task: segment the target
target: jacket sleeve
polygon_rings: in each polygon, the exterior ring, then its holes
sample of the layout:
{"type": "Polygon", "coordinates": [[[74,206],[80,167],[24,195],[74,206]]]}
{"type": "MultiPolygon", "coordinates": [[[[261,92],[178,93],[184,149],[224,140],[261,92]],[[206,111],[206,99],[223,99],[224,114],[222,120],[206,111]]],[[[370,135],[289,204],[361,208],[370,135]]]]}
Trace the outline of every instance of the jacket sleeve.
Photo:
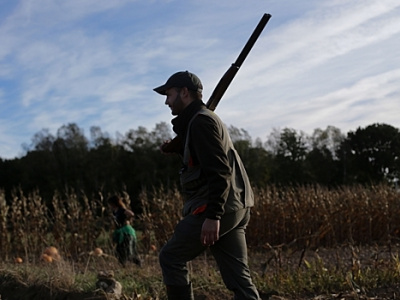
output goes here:
{"type": "Polygon", "coordinates": [[[222,136],[224,133],[222,126],[218,121],[208,116],[200,114],[192,122],[190,136],[190,149],[195,163],[199,164],[203,173],[207,180],[209,194],[205,216],[211,219],[220,219],[224,212],[224,206],[228,198],[232,173],[227,154],[224,149],[222,136]]]}

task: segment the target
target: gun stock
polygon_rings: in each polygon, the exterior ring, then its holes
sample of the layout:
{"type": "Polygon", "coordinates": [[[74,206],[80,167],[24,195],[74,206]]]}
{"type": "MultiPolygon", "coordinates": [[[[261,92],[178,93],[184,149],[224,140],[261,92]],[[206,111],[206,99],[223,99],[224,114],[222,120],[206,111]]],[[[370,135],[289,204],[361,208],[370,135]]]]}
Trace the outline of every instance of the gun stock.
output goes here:
{"type": "MultiPolygon", "coordinates": [[[[222,77],[213,91],[209,99],[206,104],[207,108],[214,111],[229,86],[252,48],[271,17],[271,14],[264,14],[260,21],[234,63],[232,64],[222,77]]],[[[161,148],[163,152],[171,153],[175,152],[179,153],[182,148],[182,143],[180,138],[177,135],[174,139],[169,142],[162,145],[161,148]]]]}

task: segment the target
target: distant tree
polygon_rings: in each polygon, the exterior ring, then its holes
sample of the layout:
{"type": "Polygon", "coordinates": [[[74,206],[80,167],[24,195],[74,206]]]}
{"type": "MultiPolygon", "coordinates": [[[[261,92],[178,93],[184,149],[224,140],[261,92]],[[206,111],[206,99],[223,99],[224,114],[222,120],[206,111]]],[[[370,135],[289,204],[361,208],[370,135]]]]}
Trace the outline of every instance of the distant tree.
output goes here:
{"type": "Polygon", "coordinates": [[[256,145],[252,145],[252,139],[248,132],[243,129],[239,129],[231,125],[228,129],[229,133],[234,145],[242,160],[251,181],[252,185],[259,186],[264,186],[268,182],[270,178],[271,160],[271,155],[263,148],[262,143],[258,138],[255,144],[256,145]]]}
{"type": "Polygon", "coordinates": [[[320,148],[314,148],[309,152],[307,153],[306,160],[306,164],[305,168],[307,169],[310,176],[310,182],[326,185],[336,185],[340,183],[341,178],[340,169],[340,165],[338,161],[334,159],[332,153],[325,145],[320,148]]]}
{"type": "Polygon", "coordinates": [[[305,161],[307,153],[309,149],[309,140],[305,133],[301,132],[298,133],[295,129],[285,128],[280,132],[275,129],[271,134],[266,144],[267,147],[271,152],[273,156],[273,162],[271,174],[271,180],[276,183],[290,184],[299,183],[305,183],[310,181],[310,176],[307,172],[305,161]]]}
{"type": "Polygon", "coordinates": [[[11,160],[6,160],[0,159],[0,190],[4,190],[6,197],[6,199],[10,199],[12,189],[18,187],[17,183],[21,182],[21,177],[24,173],[23,165],[20,164],[20,159],[16,158],[11,160]]]}
{"type": "Polygon", "coordinates": [[[333,126],[329,126],[324,130],[319,128],[315,129],[311,137],[311,145],[313,149],[317,149],[321,150],[325,149],[331,152],[333,158],[337,158],[336,154],[338,149],[340,148],[341,144],[345,138],[345,135],[340,132],[342,131],[338,128],[333,126]]]}
{"type": "Polygon", "coordinates": [[[154,154],[154,158],[157,164],[157,169],[154,175],[159,178],[158,181],[163,185],[168,188],[173,188],[179,185],[179,172],[181,165],[179,156],[175,155],[170,156],[162,154],[159,148],[164,141],[170,140],[175,136],[172,132],[171,126],[164,122],[156,124],[155,128],[152,132],[153,142],[155,146],[154,154]]]}
{"type": "Polygon", "coordinates": [[[338,128],[329,125],[325,130],[319,129],[315,129],[313,134],[311,137],[311,142],[312,150],[307,153],[306,160],[306,166],[313,182],[326,185],[335,185],[341,182],[340,164],[336,154],[345,137],[338,128]]]}
{"type": "Polygon", "coordinates": [[[179,178],[178,173],[180,166],[178,157],[174,155],[168,156],[161,154],[159,147],[164,140],[171,139],[171,131],[166,123],[160,123],[156,125],[155,129],[150,132],[145,128],[140,126],[137,130],[129,130],[125,136],[125,138],[122,142],[124,149],[128,151],[126,152],[124,164],[130,170],[125,173],[131,184],[134,189],[139,190],[146,188],[151,188],[163,185],[170,187],[176,184],[179,178]]]}
{"type": "Polygon", "coordinates": [[[232,125],[231,124],[228,128],[228,131],[232,141],[234,143],[238,141],[245,141],[249,143],[251,146],[252,140],[252,139],[249,133],[244,129],[240,129],[232,125]]]}
{"type": "MultiPolygon", "coordinates": [[[[20,188],[27,192],[37,189],[50,202],[55,191],[63,192],[72,188],[77,192],[82,191],[89,195],[100,191],[104,194],[126,190],[133,200],[144,188],[150,191],[157,187],[174,188],[179,185],[180,156],[176,155],[163,155],[159,149],[160,144],[174,136],[169,124],[161,122],[151,131],[141,126],[124,134],[117,133],[114,139],[96,126],[90,128],[90,139],[86,138],[83,130],[73,123],[61,126],[54,137],[46,128],[35,134],[26,149],[26,156],[10,160],[0,159],[0,189],[5,189],[6,194],[10,196],[12,188],[20,188]]],[[[228,128],[233,142],[245,165],[253,185],[260,186],[270,183],[293,184],[318,183],[328,185],[355,183],[365,183],[394,182],[400,178],[400,134],[398,129],[386,124],[374,124],[364,128],[359,128],[345,137],[336,127],[328,126],[325,130],[316,129],[311,137],[300,131],[288,128],[279,131],[274,129],[265,144],[258,138],[254,143],[248,131],[231,126],[228,128]]]]}
{"type": "Polygon", "coordinates": [[[244,162],[245,165],[251,158],[249,157],[250,153],[250,150],[252,146],[252,141],[250,136],[247,131],[243,129],[239,129],[231,125],[228,129],[231,139],[235,147],[235,148],[241,157],[244,162]]]}
{"type": "Polygon", "coordinates": [[[56,162],[52,151],[34,150],[27,153],[27,154],[19,159],[17,164],[23,170],[20,174],[18,180],[13,183],[15,183],[14,187],[20,187],[27,192],[31,192],[35,190],[39,191],[41,196],[45,198],[49,201],[54,194],[54,190],[61,190],[63,182],[60,179],[56,162]]]}
{"type": "Polygon", "coordinates": [[[165,122],[161,122],[156,124],[155,129],[151,132],[152,138],[152,142],[157,146],[161,145],[164,142],[172,139],[172,133],[171,126],[169,125],[165,122]]]}
{"type": "Polygon", "coordinates": [[[59,128],[57,132],[57,137],[53,144],[53,153],[57,167],[56,175],[60,180],[61,184],[60,184],[63,189],[68,186],[78,191],[84,188],[84,180],[85,168],[89,145],[87,138],[85,137],[83,129],[79,128],[74,122],[59,128]]]}
{"type": "Polygon", "coordinates": [[[67,125],[64,125],[58,129],[57,134],[57,139],[58,141],[62,141],[64,147],[68,149],[74,149],[84,151],[88,149],[88,141],[84,134],[84,133],[83,129],[79,128],[77,124],[73,123],[71,123],[67,125]]]}
{"type": "Polygon", "coordinates": [[[347,137],[342,144],[339,154],[345,168],[345,182],[352,183],[374,184],[382,182],[390,182],[399,178],[400,172],[400,133],[398,129],[390,125],[376,123],[363,128],[359,127],[355,132],[349,132],[347,137]]]}
{"type": "Polygon", "coordinates": [[[101,128],[97,126],[92,126],[90,129],[90,142],[89,140],[90,149],[87,156],[85,168],[85,185],[87,190],[94,191],[98,191],[105,192],[103,191],[123,190],[125,182],[121,181],[120,172],[120,158],[123,152],[123,148],[115,144],[108,134],[109,133],[102,132],[101,128]]]}
{"type": "Polygon", "coordinates": [[[257,143],[254,147],[250,148],[248,155],[245,162],[247,171],[252,184],[259,187],[264,187],[271,179],[271,175],[273,167],[273,160],[272,156],[266,149],[262,147],[261,143],[257,143]]]}
{"type": "Polygon", "coordinates": [[[90,147],[92,148],[96,148],[107,145],[111,145],[112,143],[112,141],[108,133],[103,133],[100,127],[98,126],[93,126],[91,127],[90,128],[90,147]]]}
{"type": "Polygon", "coordinates": [[[31,150],[44,151],[52,151],[53,143],[54,145],[55,138],[49,131],[49,129],[42,129],[42,130],[34,135],[31,141],[31,145],[30,148],[31,150]]]}
{"type": "Polygon", "coordinates": [[[18,179],[13,180],[13,184],[10,188],[14,188],[18,186],[28,193],[36,189],[39,190],[41,195],[49,199],[53,194],[55,190],[60,188],[61,181],[59,180],[57,164],[54,156],[53,149],[56,138],[50,133],[48,129],[42,129],[32,137],[30,145],[26,147],[26,155],[16,160],[14,165],[19,167],[22,171],[20,174],[18,179]]]}

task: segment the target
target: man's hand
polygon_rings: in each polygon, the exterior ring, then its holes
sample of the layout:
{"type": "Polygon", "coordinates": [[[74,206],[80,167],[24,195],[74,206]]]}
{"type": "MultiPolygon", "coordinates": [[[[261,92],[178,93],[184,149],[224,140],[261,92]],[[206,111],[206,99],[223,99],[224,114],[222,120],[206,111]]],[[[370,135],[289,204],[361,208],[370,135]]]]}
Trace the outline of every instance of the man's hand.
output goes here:
{"type": "Polygon", "coordinates": [[[204,246],[210,246],[214,244],[214,243],[218,241],[219,237],[220,221],[218,220],[208,219],[207,217],[204,222],[202,227],[201,236],[201,241],[204,246]]]}
{"type": "Polygon", "coordinates": [[[161,144],[159,148],[161,153],[166,155],[170,155],[172,153],[168,152],[165,152],[164,149],[168,147],[168,146],[171,142],[171,140],[165,140],[162,145],[161,144]]]}

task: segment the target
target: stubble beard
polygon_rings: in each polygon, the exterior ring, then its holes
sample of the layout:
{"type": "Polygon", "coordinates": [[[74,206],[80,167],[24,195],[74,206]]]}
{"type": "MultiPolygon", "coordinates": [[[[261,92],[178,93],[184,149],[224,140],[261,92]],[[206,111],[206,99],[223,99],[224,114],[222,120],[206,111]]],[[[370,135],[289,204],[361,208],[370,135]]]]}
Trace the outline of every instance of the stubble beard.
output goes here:
{"type": "Polygon", "coordinates": [[[180,94],[177,94],[176,98],[175,99],[171,108],[171,114],[175,116],[179,115],[182,111],[183,111],[184,107],[180,94]]]}

